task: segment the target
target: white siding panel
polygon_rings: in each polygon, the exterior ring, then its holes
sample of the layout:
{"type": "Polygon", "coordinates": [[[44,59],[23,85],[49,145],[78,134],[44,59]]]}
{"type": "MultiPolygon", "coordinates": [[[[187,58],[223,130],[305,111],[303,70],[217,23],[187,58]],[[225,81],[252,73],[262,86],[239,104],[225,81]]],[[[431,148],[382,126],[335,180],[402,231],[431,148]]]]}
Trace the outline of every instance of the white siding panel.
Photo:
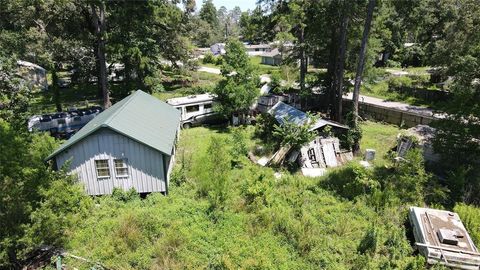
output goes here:
{"type": "Polygon", "coordinates": [[[114,187],[118,187],[127,190],[133,186],[139,192],[165,192],[165,174],[163,168],[164,158],[162,153],[115,132],[109,130],[103,129],[87,137],[56,157],[57,167],[60,168],[69,158],[73,158],[70,165],[70,173],[76,173],[81,181],[85,186],[86,192],[91,195],[111,194],[114,187]],[[101,180],[97,179],[95,164],[95,159],[109,159],[110,177],[101,180]],[[129,172],[129,177],[125,178],[117,178],[114,167],[114,158],[126,158],[129,172]]]}

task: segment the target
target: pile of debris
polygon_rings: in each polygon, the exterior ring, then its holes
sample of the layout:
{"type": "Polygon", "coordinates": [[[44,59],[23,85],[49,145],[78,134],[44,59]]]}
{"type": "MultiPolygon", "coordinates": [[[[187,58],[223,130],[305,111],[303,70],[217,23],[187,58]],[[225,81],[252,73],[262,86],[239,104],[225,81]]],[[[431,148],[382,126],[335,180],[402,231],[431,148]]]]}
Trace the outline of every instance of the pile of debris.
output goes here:
{"type": "Polygon", "coordinates": [[[298,161],[301,167],[303,175],[308,176],[320,176],[324,174],[327,168],[337,167],[342,165],[353,159],[353,155],[351,151],[343,150],[340,147],[339,138],[327,138],[317,137],[307,145],[303,146],[298,153],[291,153],[299,156],[298,161]]]}
{"type": "Polygon", "coordinates": [[[422,255],[426,257],[428,264],[441,264],[458,269],[467,269],[478,270],[480,267],[480,254],[474,244],[463,224],[458,214],[453,212],[427,208],[411,207],[409,213],[409,219],[412,226],[417,248],[422,255]]]}
{"type": "MultiPolygon", "coordinates": [[[[281,147],[271,158],[263,157],[258,160],[251,158],[251,160],[263,166],[267,166],[271,165],[276,166],[283,164],[285,160],[289,163],[298,162],[304,175],[313,177],[324,175],[327,168],[340,166],[353,159],[353,155],[351,151],[343,150],[340,147],[340,143],[338,138],[329,136],[320,136],[320,134],[325,134],[325,128],[329,127],[330,129],[339,133],[347,131],[348,127],[339,123],[323,119],[317,119],[311,126],[310,130],[318,133],[317,137],[299,149],[293,149],[289,146],[281,147]]],[[[299,125],[306,123],[309,119],[307,114],[279,100],[272,108],[268,110],[268,113],[273,116],[280,125],[283,125],[286,121],[299,125]]]]}
{"type": "Polygon", "coordinates": [[[436,129],[431,127],[427,125],[418,125],[409,129],[404,133],[399,134],[397,137],[397,156],[403,158],[410,149],[417,147],[422,150],[423,155],[425,161],[430,162],[439,162],[440,156],[435,153],[432,145],[432,141],[435,135],[436,129]]]}

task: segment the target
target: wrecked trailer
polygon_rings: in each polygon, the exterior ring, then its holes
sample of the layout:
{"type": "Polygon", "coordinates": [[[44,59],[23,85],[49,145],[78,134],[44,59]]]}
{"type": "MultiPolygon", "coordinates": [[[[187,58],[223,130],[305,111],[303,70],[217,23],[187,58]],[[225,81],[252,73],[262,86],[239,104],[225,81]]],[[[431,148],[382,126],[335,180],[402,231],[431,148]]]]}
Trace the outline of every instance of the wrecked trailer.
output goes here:
{"type": "Polygon", "coordinates": [[[446,266],[458,269],[477,270],[480,268],[480,254],[477,249],[457,213],[441,210],[426,208],[414,207],[410,207],[409,214],[409,219],[412,227],[417,249],[427,260],[427,264],[442,264],[446,266]]]}

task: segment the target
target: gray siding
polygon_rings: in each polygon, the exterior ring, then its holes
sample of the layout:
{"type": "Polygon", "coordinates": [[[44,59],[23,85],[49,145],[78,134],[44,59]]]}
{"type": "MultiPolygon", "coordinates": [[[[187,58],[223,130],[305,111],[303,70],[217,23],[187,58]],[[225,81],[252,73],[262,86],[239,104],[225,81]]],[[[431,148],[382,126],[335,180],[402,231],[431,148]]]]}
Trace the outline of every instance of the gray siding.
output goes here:
{"type": "Polygon", "coordinates": [[[64,163],[70,159],[71,161],[69,168],[70,172],[77,175],[80,181],[85,184],[86,192],[91,195],[111,194],[114,187],[121,188],[127,190],[133,187],[140,193],[147,192],[166,192],[167,173],[172,165],[169,161],[174,159],[160,152],[122,135],[107,129],[100,129],[74,145],[70,148],[56,156],[56,163],[58,168],[61,168],[64,163]],[[110,173],[110,178],[98,178],[94,162],[99,159],[108,159],[109,163],[110,173]],[[122,158],[127,159],[127,164],[129,173],[129,177],[116,177],[115,173],[114,162],[116,158],[120,159],[122,158]]]}

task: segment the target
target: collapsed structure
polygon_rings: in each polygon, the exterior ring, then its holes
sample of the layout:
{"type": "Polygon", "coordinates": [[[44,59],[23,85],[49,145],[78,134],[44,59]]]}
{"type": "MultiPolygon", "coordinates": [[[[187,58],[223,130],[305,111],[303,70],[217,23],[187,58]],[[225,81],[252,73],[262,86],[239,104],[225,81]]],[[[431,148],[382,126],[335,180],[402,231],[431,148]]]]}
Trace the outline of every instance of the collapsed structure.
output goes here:
{"type": "Polygon", "coordinates": [[[427,258],[427,263],[432,264],[439,263],[452,268],[478,270],[480,267],[480,254],[474,244],[458,215],[453,212],[427,208],[411,207],[409,211],[409,219],[413,228],[413,233],[419,252],[427,258]]]}
{"type": "MultiPolygon", "coordinates": [[[[311,125],[310,130],[317,132],[317,136],[311,141],[298,150],[293,150],[288,147],[283,147],[273,155],[268,163],[275,164],[280,164],[286,157],[289,162],[299,162],[303,174],[309,176],[321,176],[326,172],[326,168],[336,167],[345,163],[353,159],[353,155],[351,151],[341,149],[339,139],[330,135],[325,135],[325,128],[328,127],[335,133],[345,132],[349,128],[339,123],[323,119],[318,119],[311,125]]],[[[288,121],[297,125],[302,125],[309,121],[308,115],[304,112],[297,109],[279,100],[268,112],[281,125],[288,121]]]]}
{"type": "Polygon", "coordinates": [[[411,149],[416,147],[422,150],[422,153],[425,161],[430,162],[437,162],[440,160],[440,156],[434,152],[432,141],[435,135],[436,129],[431,127],[427,125],[418,125],[409,129],[405,133],[397,135],[397,156],[404,157],[407,152],[411,149]]]}

